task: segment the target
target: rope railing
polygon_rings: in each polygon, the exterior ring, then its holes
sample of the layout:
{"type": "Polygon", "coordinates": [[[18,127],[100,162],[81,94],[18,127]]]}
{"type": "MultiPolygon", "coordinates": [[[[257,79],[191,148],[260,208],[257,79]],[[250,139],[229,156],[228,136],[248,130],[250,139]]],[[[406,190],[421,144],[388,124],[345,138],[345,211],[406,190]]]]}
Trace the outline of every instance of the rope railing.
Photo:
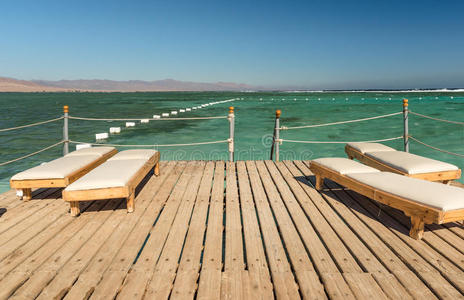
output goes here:
{"type": "Polygon", "coordinates": [[[143,119],[145,120],[154,121],[164,121],[185,120],[199,120],[220,119],[226,119],[229,117],[227,116],[218,116],[202,117],[198,117],[176,118],[167,118],[169,117],[161,118],[93,118],[81,117],[69,116],[69,119],[81,120],[90,121],[139,121],[143,119]]]}
{"type": "Polygon", "coordinates": [[[394,113],[393,113],[371,117],[366,118],[358,119],[343,121],[329,123],[319,124],[307,125],[299,126],[287,127],[283,126],[278,129],[285,130],[298,129],[307,128],[311,128],[336,125],[352,123],[365,121],[383,118],[394,116],[402,114],[402,112],[396,112],[394,113]]]}
{"type": "Polygon", "coordinates": [[[37,126],[40,125],[49,123],[61,120],[65,117],[59,117],[57,118],[48,120],[35,123],[19,126],[15,127],[7,128],[0,129],[0,132],[4,132],[14,130],[20,129],[37,126]]]}
{"type": "Polygon", "coordinates": [[[85,144],[102,146],[123,147],[168,147],[185,146],[189,146],[204,145],[211,144],[228,143],[230,142],[230,138],[226,140],[213,141],[201,142],[192,143],[176,144],[143,144],[145,145],[139,144],[130,145],[126,144],[120,144],[94,143],[75,141],[71,140],[68,142],[75,144],[85,144]]]}
{"type": "Polygon", "coordinates": [[[408,137],[412,140],[413,140],[418,143],[435,150],[438,151],[448,154],[460,157],[464,157],[464,154],[461,154],[452,152],[436,147],[423,142],[411,136],[408,137]]]}
{"type": "Polygon", "coordinates": [[[402,136],[398,136],[400,137],[395,137],[382,139],[365,141],[304,141],[296,140],[280,139],[277,141],[284,142],[297,143],[316,144],[343,144],[360,142],[369,143],[381,142],[390,141],[401,139],[404,137],[402,136]]]}
{"type": "Polygon", "coordinates": [[[464,122],[454,121],[442,119],[429,116],[418,113],[411,111],[409,111],[409,113],[425,118],[437,121],[449,123],[454,124],[460,125],[464,125],[464,122]]]}
{"type": "Polygon", "coordinates": [[[12,160],[1,163],[0,162],[0,166],[2,166],[18,161],[22,160],[40,153],[46,151],[59,145],[64,143],[66,141],[61,141],[46,147],[40,150],[34,152],[12,160]]]}

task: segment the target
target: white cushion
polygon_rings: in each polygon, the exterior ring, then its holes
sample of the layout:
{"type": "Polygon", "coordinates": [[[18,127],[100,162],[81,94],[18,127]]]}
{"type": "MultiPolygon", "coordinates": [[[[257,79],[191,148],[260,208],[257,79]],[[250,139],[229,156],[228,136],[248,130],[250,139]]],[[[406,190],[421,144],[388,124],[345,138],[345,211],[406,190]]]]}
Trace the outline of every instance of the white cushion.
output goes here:
{"type": "Polygon", "coordinates": [[[454,165],[424,157],[401,151],[394,151],[390,152],[383,151],[379,152],[372,152],[366,153],[366,155],[375,159],[398,170],[402,171],[408,174],[416,174],[434,172],[438,172],[454,170],[458,170],[458,167],[454,166],[454,165]]]}
{"type": "Polygon", "coordinates": [[[84,190],[117,187],[124,187],[129,181],[140,169],[146,162],[148,160],[132,159],[129,160],[120,160],[108,161],[91,171],[81,178],[77,180],[67,187],[65,190],[69,191],[80,190],[84,190]]]}
{"type": "Polygon", "coordinates": [[[412,178],[388,172],[381,172],[377,173],[368,173],[348,174],[347,176],[372,187],[375,189],[390,193],[417,203],[423,204],[441,210],[446,211],[464,208],[464,189],[433,182],[412,178]]]}
{"type": "Polygon", "coordinates": [[[359,142],[356,142],[352,143],[348,143],[346,144],[365,155],[366,152],[381,151],[396,151],[396,150],[392,148],[379,143],[371,143],[359,142]]]}
{"type": "Polygon", "coordinates": [[[156,150],[144,149],[135,149],[133,150],[128,150],[122,151],[118,153],[109,159],[109,161],[116,160],[138,159],[140,159],[148,160],[157,152],[156,150]]]}
{"type": "Polygon", "coordinates": [[[346,158],[320,158],[312,161],[337,172],[341,174],[356,173],[368,173],[381,172],[376,169],[346,158]]]}
{"type": "Polygon", "coordinates": [[[44,179],[61,179],[66,177],[70,175],[76,171],[93,162],[101,158],[94,154],[91,155],[65,156],[51,161],[42,165],[37,166],[17,174],[12,177],[12,180],[21,180],[44,179]]]}
{"type": "Polygon", "coordinates": [[[74,151],[66,155],[67,156],[72,156],[91,155],[97,155],[100,157],[110,152],[116,148],[113,147],[92,147],[88,148],[85,148],[74,151]]]}

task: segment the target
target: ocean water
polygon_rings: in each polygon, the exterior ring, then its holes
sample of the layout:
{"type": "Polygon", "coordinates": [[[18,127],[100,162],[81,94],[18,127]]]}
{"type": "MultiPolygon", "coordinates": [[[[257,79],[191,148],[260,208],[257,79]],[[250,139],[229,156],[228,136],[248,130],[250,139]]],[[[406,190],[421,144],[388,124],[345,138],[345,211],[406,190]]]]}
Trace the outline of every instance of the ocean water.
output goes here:
{"type": "MultiPolygon", "coordinates": [[[[0,93],[0,128],[12,127],[62,116],[62,105],[69,105],[71,116],[103,118],[149,118],[153,115],[216,101],[234,98],[242,100],[207,107],[195,111],[180,113],[178,117],[211,116],[227,116],[229,106],[235,106],[235,160],[256,160],[269,159],[276,109],[282,109],[281,125],[286,127],[333,122],[368,117],[402,111],[402,98],[408,98],[411,111],[439,118],[464,122],[464,92],[268,92],[264,93],[246,92],[241,93],[225,92],[188,92],[146,93],[0,93]]],[[[228,120],[153,121],[125,129],[125,122],[88,121],[70,120],[69,133],[71,141],[95,142],[95,133],[109,132],[109,127],[121,127],[121,133],[110,136],[104,143],[140,145],[191,143],[228,139],[229,127],[228,120]]],[[[281,138],[290,140],[323,141],[360,141],[380,139],[400,136],[403,132],[402,115],[364,122],[323,127],[281,131],[281,138]]],[[[62,139],[62,120],[41,126],[0,133],[0,163],[22,156],[50,145],[62,139]]],[[[431,145],[464,155],[464,126],[440,122],[410,115],[409,127],[411,135],[431,145]]],[[[163,160],[228,159],[227,144],[208,145],[177,147],[159,147],[163,160]]],[[[300,144],[284,142],[281,146],[281,159],[310,159],[329,156],[345,156],[343,144],[300,144]]],[[[24,160],[0,167],[0,192],[7,191],[9,178],[16,173],[62,155],[62,145],[24,160]]],[[[464,168],[464,158],[432,150],[411,140],[410,152],[448,162],[464,168]]],[[[384,143],[399,150],[403,148],[402,139],[384,143]]],[[[74,150],[76,145],[70,145],[70,150],[74,150]]],[[[128,147],[118,147],[122,150],[128,147]]]]}

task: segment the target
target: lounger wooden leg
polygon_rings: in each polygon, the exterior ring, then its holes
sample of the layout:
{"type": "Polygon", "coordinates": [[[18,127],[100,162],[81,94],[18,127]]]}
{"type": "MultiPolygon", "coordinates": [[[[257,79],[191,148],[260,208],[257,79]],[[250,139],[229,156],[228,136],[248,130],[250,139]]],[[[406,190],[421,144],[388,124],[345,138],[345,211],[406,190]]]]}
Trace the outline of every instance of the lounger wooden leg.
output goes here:
{"type": "Polygon", "coordinates": [[[160,174],[159,166],[159,162],[155,164],[154,171],[154,175],[159,176],[160,174]]]}
{"type": "Polygon", "coordinates": [[[135,202],[134,204],[135,196],[135,192],[132,192],[130,196],[127,199],[127,211],[128,213],[132,213],[134,211],[135,207],[135,202]]]}
{"type": "Polygon", "coordinates": [[[32,189],[30,188],[24,188],[26,189],[22,189],[23,193],[22,199],[24,200],[22,201],[27,201],[31,200],[32,196],[32,189]]]}
{"type": "Polygon", "coordinates": [[[411,216],[411,222],[410,237],[414,238],[414,239],[418,240],[422,239],[424,231],[424,222],[423,218],[415,216],[411,216]]]}
{"type": "Polygon", "coordinates": [[[316,174],[316,188],[317,190],[321,190],[323,186],[324,180],[324,178],[320,176],[317,176],[316,174]]]}
{"type": "Polygon", "coordinates": [[[451,180],[443,180],[442,183],[448,185],[449,185],[450,181],[451,180]]]}
{"type": "Polygon", "coordinates": [[[79,215],[80,213],[80,209],[79,202],[77,201],[71,201],[70,204],[70,210],[71,216],[73,216],[74,217],[79,215]]]}

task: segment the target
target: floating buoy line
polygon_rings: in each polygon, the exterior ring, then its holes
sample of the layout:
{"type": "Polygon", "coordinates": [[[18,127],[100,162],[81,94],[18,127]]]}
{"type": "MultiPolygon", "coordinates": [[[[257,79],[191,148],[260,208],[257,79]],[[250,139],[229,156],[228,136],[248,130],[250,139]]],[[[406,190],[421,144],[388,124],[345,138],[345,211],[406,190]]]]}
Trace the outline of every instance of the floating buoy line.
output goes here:
{"type": "MultiPolygon", "coordinates": [[[[182,113],[190,112],[193,110],[201,109],[207,107],[230,102],[237,100],[243,100],[243,98],[233,98],[233,99],[211,102],[198,105],[186,108],[180,108],[177,110],[173,110],[169,112],[163,112],[160,114],[154,114],[152,117],[153,120],[156,120],[164,118],[168,118],[171,116],[176,116],[182,113]]],[[[96,133],[95,136],[96,141],[100,141],[108,139],[110,135],[108,134],[117,134],[121,133],[121,127],[109,127],[109,133],[107,132],[96,133]]],[[[135,127],[138,124],[135,122],[125,122],[125,128],[135,127]]],[[[145,124],[149,123],[150,119],[146,118],[144,119],[140,119],[140,124],[145,124]]],[[[89,145],[83,144],[77,144],[76,149],[87,147],[89,145]]]]}

